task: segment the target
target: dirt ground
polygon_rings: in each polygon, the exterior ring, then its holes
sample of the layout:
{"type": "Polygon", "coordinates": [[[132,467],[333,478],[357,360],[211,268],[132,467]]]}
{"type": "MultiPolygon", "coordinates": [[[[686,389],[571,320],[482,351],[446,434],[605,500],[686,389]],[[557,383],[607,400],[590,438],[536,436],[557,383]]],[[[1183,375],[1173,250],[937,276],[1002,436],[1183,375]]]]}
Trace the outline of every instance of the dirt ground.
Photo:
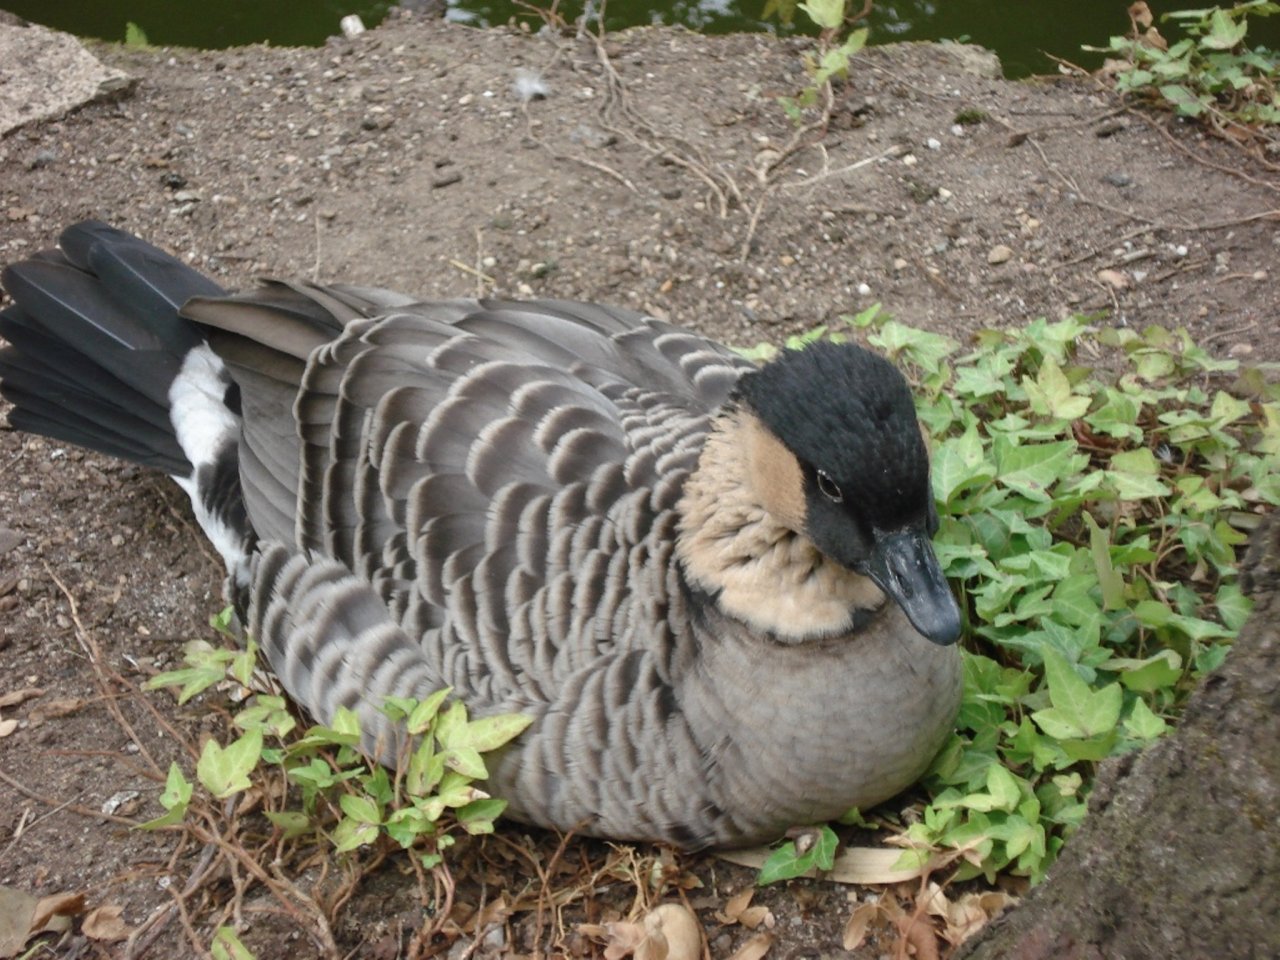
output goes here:
{"type": "MultiPolygon", "coordinates": [[[[774,99],[801,87],[800,43],[649,28],[593,40],[405,20],[319,50],[248,48],[222,52],[94,48],[100,59],[138,78],[133,90],[55,121],[26,126],[0,141],[0,257],[9,262],[52,244],[60,227],[84,216],[107,220],[172,250],[233,288],[266,273],[398,287],[424,296],[533,295],[608,301],[668,317],[737,344],[773,341],[879,302],[902,321],[963,337],[978,328],[1084,312],[1107,324],[1184,326],[1216,355],[1280,361],[1280,176],[1242,151],[1168,119],[1134,113],[1088,78],[1004,82],[989,55],[957,45],[878,48],[860,56],[824,130],[798,131],[774,99]],[[521,100],[534,76],[547,95],[521,100]]],[[[167,906],[198,864],[199,847],[175,851],[175,835],[137,833],[126,824],[160,813],[145,753],[162,768],[184,752],[160,719],[194,741],[217,724],[218,693],[177,708],[167,696],[136,697],[94,681],[93,656],[135,683],[176,663],[182,640],[208,634],[206,619],[221,606],[219,565],[199,538],[181,493],[164,477],[7,430],[0,433],[0,695],[33,688],[43,693],[0,712],[18,725],[0,740],[0,884],[42,895],[80,889],[136,927],[167,906]]],[[[890,956],[892,941],[874,937],[855,954],[843,950],[840,936],[855,904],[874,892],[800,880],[757,896],[774,914],[772,958],[890,956]]],[[[387,867],[357,892],[336,932],[342,954],[394,958],[423,915],[406,879],[387,867]]],[[[460,937],[449,956],[592,951],[580,934],[524,912],[478,941],[460,937]]],[[[679,859],[704,885],[688,892],[719,958],[755,935],[712,914],[753,875],[708,857],[679,859]]],[[[317,946],[274,913],[244,912],[245,940],[261,958],[320,956],[317,946]]],[[[614,878],[576,905],[577,918],[629,906],[632,888],[614,878]]],[[[125,957],[126,948],[70,933],[45,955],[125,957]]],[[[199,955],[175,918],[151,942],[149,957],[199,955]]],[[[565,862],[598,862],[610,849],[572,841],[565,862]]],[[[527,841],[550,857],[555,837],[527,841]]],[[[507,825],[504,837],[522,843],[526,831],[507,825]]]]}

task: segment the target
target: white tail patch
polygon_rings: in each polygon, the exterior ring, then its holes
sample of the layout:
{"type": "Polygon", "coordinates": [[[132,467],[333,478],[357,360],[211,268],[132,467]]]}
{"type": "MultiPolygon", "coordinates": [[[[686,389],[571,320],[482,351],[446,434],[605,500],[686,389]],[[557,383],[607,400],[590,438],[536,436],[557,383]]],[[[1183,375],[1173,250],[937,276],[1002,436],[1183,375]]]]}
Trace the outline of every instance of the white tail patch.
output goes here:
{"type": "Polygon", "coordinates": [[[226,406],[225,397],[229,381],[223,362],[205,343],[187,352],[182,368],[169,388],[170,416],[179,444],[194,467],[212,462],[227,440],[237,438],[239,433],[238,417],[226,406]]]}
{"type": "Polygon", "coordinates": [[[242,533],[207,507],[199,482],[203,468],[212,467],[220,457],[235,456],[240,430],[240,419],[226,404],[226,392],[231,382],[221,359],[204,343],[186,354],[182,368],[169,389],[170,417],[179,444],[193,467],[190,475],[172,477],[188,494],[198,523],[226,564],[228,572],[241,587],[248,584],[248,555],[242,533]]]}

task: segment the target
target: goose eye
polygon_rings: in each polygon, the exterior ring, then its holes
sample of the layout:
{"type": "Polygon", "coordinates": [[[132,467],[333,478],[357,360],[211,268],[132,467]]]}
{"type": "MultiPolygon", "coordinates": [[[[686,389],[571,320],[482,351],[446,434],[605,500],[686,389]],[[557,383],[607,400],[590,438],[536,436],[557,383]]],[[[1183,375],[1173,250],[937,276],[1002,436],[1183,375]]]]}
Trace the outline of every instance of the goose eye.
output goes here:
{"type": "Polygon", "coordinates": [[[843,499],[843,494],[839,487],[826,471],[816,470],[816,480],[818,488],[828,499],[834,503],[840,503],[843,499]]]}

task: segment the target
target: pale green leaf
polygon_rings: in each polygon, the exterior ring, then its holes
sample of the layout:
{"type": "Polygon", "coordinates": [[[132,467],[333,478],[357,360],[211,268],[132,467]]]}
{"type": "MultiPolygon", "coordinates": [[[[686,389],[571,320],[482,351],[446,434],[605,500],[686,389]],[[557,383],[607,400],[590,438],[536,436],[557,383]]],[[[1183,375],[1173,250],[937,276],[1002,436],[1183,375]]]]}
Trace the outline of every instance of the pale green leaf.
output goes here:
{"type": "Polygon", "coordinates": [[[1099,584],[1102,592],[1104,610],[1117,610],[1125,607],[1124,592],[1124,581],[1122,575],[1115,570],[1111,559],[1108,534],[1099,527],[1091,514],[1086,512],[1083,516],[1090,531],[1090,550],[1099,584]]]}
{"type": "Polygon", "coordinates": [[[165,788],[159,798],[159,803],[167,812],[160,817],[140,824],[137,828],[149,830],[174,825],[181,822],[185,817],[189,801],[193,793],[193,786],[185,777],[176,762],[172,762],[168,772],[165,788]]]}
{"type": "Polygon", "coordinates": [[[343,738],[355,738],[350,742],[354,743],[359,737],[361,728],[358,713],[348,708],[339,706],[329,724],[330,728],[343,738]]]}
{"type": "Polygon", "coordinates": [[[971,426],[960,436],[946,439],[936,446],[932,453],[931,476],[935,498],[943,504],[950,504],[957,493],[973,486],[989,483],[996,475],[995,466],[986,459],[983,443],[976,428],[971,426]]]}
{"type": "Polygon", "coordinates": [[[197,777],[215,798],[223,799],[249,788],[248,774],[257,766],[262,753],[263,737],[261,730],[255,727],[224,748],[211,739],[207,741],[197,764],[197,777]]]}
{"type": "Polygon", "coordinates": [[[453,690],[447,687],[431,694],[412,709],[406,721],[406,728],[411,735],[422,735],[435,720],[439,710],[444,701],[453,690]]]}
{"type": "Polygon", "coordinates": [[[283,833],[283,838],[287,840],[302,836],[312,829],[312,819],[305,813],[298,810],[272,811],[265,811],[266,818],[283,833]]]}
{"type": "Polygon", "coordinates": [[[486,717],[472,721],[460,728],[451,740],[449,745],[456,748],[467,747],[482,753],[494,750],[504,745],[524,731],[534,721],[531,715],[511,714],[504,714],[486,717]]]}
{"type": "Polygon", "coordinates": [[[1074,394],[1072,386],[1059,365],[1052,357],[1047,357],[1034,380],[1028,377],[1022,377],[1022,384],[1028,395],[1032,411],[1040,415],[1069,420],[1077,419],[1086,413],[1090,405],[1090,398],[1074,394]]]}
{"type": "Polygon", "coordinates": [[[378,825],[349,818],[343,818],[334,829],[332,839],[336,851],[340,853],[350,851],[362,846],[371,844],[376,841],[379,831],[378,825]]]}
{"type": "Polygon", "coordinates": [[[1051,502],[1049,491],[1055,483],[1083,465],[1086,459],[1076,454],[1076,444],[1070,440],[1050,443],[1032,443],[1016,446],[1003,437],[997,437],[993,443],[999,482],[1035,502],[1051,502]]]}
{"type": "Polygon", "coordinates": [[[845,10],[845,0],[806,0],[798,5],[818,27],[828,30],[835,30],[842,24],[845,10]]]}
{"type": "Polygon", "coordinates": [[[1173,650],[1165,649],[1157,652],[1150,657],[1141,659],[1112,657],[1100,666],[1105,670],[1120,672],[1119,680],[1128,689],[1142,693],[1148,693],[1163,689],[1171,689],[1182,676],[1182,658],[1173,650]]]}
{"type": "Polygon", "coordinates": [[[131,21],[127,21],[125,31],[125,45],[129,47],[144,49],[149,46],[148,36],[142,27],[131,21]]]}
{"type": "Polygon", "coordinates": [[[1215,606],[1224,624],[1232,631],[1238,631],[1244,624],[1252,611],[1253,605],[1252,600],[1245,595],[1237,583],[1229,582],[1221,586],[1217,594],[1215,606]]]}
{"type": "Polygon", "coordinates": [[[1210,31],[1199,39],[1200,45],[1208,49],[1224,51],[1231,49],[1243,41],[1247,31],[1247,20],[1242,17],[1237,22],[1225,11],[1215,8],[1209,18],[1210,31]]]}
{"type": "Polygon", "coordinates": [[[465,705],[459,701],[455,701],[436,719],[435,739],[443,746],[448,747],[452,745],[455,737],[467,727],[467,711],[465,705]]]}
{"type": "Polygon", "coordinates": [[[1138,739],[1145,740],[1152,740],[1164,734],[1167,729],[1167,722],[1152,712],[1143,699],[1137,699],[1124,722],[1125,731],[1138,739]]]}
{"type": "Polygon", "coordinates": [[[382,819],[381,813],[375,801],[371,797],[353,794],[343,794],[339,799],[339,804],[344,814],[357,822],[367,824],[380,824],[382,819]]]}
{"type": "Polygon", "coordinates": [[[1009,811],[1015,809],[1022,797],[1021,789],[1017,780],[1009,770],[1000,765],[993,765],[989,768],[987,782],[987,790],[996,801],[998,809],[1009,811]]]}
{"type": "Polygon", "coordinates": [[[480,752],[470,746],[448,747],[443,753],[445,766],[470,779],[487,779],[488,771],[480,752]]]}
{"type": "Polygon", "coordinates": [[[210,946],[210,951],[214,960],[256,960],[256,956],[242,943],[231,926],[220,926],[217,931],[210,946]]]}
{"type": "Polygon", "coordinates": [[[1120,683],[1112,683],[1096,691],[1091,690],[1072,665],[1056,650],[1045,648],[1044,653],[1045,676],[1053,708],[1032,713],[1032,718],[1047,734],[1058,739],[1086,739],[1113,731],[1119,719],[1123,697],[1120,683]]]}

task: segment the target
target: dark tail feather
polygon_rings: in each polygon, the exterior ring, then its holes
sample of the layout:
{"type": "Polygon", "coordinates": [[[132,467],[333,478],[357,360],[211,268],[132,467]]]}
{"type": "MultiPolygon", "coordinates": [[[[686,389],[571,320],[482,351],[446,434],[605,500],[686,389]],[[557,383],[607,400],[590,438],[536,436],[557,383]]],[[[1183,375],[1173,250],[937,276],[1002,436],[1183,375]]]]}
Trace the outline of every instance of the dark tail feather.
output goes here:
{"type": "Polygon", "coordinates": [[[85,221],[65,229],[59,240],[61,250],[73,265],[97,277],[105,291],[173,354],[182,356],[202,341],[194,325],[179,317],[178,312],[186,301],[197,296],[214,297],[224,295],[226,291],[213,281],[166,253],[132,235],[97,221],[85,221]]]}
{"type": "Polygon", "coordinates": [[[169,417],[169,389],[188,352],[202,341],[196,326],[178,315],[178,308],[191,296],[208,296],[220,291],[216,284],[145,242],[100,223],[90,221],[70,227],[60,238],[61,250],[44,251],[3,271],[4,287],[16,303],[0,313],[0,333],[10,344],[0,350],[0,393],[15,406],[9,417],[12,426],[183,476],[190,474],[191,465],[178,444],[169,417]]]}

